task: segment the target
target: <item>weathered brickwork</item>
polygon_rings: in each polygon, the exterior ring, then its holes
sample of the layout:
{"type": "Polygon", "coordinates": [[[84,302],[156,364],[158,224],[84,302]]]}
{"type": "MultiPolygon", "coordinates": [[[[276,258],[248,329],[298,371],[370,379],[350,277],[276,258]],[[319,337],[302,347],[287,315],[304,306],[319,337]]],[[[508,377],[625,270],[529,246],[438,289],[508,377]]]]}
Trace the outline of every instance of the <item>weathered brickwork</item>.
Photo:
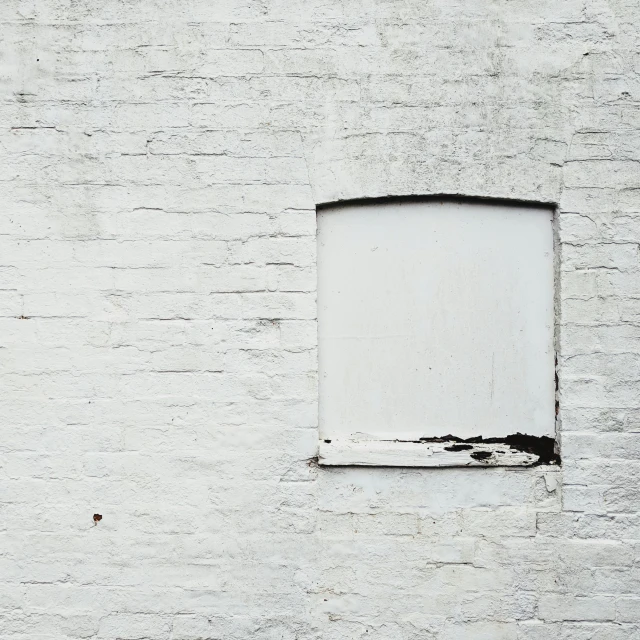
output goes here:
{"type": "Polygon", "coordinates": [[[639,640],[640,623],[640,2],[631,0],[4,0],[0,4],[0,349],[2,437],[0,448],[0,638],[13,640],[295,640],[639,640]],[[319,469],[313,462],[317,436],[315,205],[344,198],[433,193],[524,199],[558,204],[560,253],[558,307],[562,469],[319,469]]]}

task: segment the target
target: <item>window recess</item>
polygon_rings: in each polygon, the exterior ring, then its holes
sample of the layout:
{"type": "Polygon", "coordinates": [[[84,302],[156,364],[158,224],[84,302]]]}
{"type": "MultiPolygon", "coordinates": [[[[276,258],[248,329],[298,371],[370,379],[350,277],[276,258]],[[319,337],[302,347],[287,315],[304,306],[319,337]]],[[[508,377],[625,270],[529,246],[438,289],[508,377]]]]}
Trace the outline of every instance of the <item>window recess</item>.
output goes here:
{"type": "Polygon", "coordinates": [[[318,210],[318,291],[320,464],[333,465],[433,466],[520,466],[559,462],[555,452],[554,279],[553,211],[547,207],[475,201],[397,199],[324,206],[318,210]]]}

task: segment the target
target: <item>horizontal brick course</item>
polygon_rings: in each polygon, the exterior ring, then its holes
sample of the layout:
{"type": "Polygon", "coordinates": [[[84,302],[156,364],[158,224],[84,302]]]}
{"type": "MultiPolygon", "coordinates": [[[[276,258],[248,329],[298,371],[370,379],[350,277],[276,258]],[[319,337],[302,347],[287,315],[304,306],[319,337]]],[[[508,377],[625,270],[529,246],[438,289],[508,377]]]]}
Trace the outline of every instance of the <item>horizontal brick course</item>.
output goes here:
{"type": "Polygon", "coordinates": [[[0,634],[3,639],[242,640],[388,640],[636,640],[640,635],[640,257],[639,5],[630,0],[612,3],[504,1],[495,3],[188,0],[3,1],[0,10],[0,196],[0,415],[4,426],[0,449],[0,634]],[[557,320],[561,469],[317,469],[316,204],[351,198],[431,194],[495,197],[557,204],[558,276],[557,320]]]}

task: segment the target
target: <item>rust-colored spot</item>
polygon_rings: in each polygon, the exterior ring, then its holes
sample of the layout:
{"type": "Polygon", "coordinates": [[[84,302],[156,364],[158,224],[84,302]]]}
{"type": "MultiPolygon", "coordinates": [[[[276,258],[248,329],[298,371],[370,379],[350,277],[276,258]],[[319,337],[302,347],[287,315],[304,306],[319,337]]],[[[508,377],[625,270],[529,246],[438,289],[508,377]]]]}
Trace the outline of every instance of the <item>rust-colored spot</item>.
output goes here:
{"type": "Polygon", "coordinates": [[[97,513],[93,515],[93,519],[96,524],[100,521],[101,521],[103,516],[100,514],[97,513]]]}

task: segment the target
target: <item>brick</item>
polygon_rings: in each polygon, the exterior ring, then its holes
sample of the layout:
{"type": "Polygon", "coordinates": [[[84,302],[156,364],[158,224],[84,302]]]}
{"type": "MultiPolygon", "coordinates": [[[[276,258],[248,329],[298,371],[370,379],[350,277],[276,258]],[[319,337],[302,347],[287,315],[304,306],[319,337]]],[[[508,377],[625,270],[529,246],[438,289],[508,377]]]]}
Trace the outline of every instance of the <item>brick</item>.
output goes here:
{"type": "Polygon", "coordinates": [[[609,621],[615,619],[615,599],[606,596],[584,597],[574,597],[554,595],[541,596],[539,607],[539,615],[543,620],[556,621],[609,621]]]}
{"type": "Polygon", "coordinates": [[[7,639],[95,638],[103,640],[295,640],[339,639],[636,640],[640,635],[640,462],[640,171],[638,2],[619,0],[613,13],[580,0],[550,3],[340,2],[335,0],[83,2],[3,0],[0,15],[3,42],[0,111],[0,351],[2,440],[0,444],[0,628],[7,639]],[[557,204],[558,282],[556,312],[562,467],[555,469],[318,468],[315,458],[318,438],[316,205],[341,199],[434,194],[505,198],[557,204]]]}
{"type": "Polygon", "coordinates": [[[640,623],[640,598],[634,598],[624,597],[618,599],[616,603],[617,621],[625,623],[640,623]]]}

